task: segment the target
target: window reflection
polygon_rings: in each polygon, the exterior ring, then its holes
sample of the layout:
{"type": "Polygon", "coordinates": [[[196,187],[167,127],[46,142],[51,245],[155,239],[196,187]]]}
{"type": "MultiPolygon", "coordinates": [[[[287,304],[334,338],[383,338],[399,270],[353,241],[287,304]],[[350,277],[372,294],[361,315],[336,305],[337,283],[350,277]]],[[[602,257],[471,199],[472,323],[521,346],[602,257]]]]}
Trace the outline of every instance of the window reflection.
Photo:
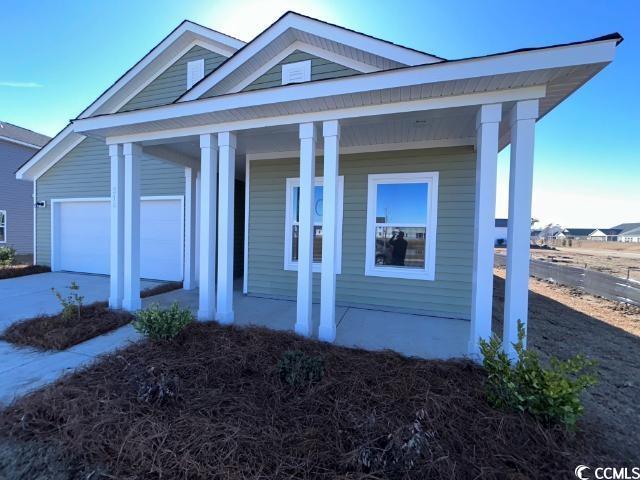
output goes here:
{"type": "MultiPolygon", "coordinates": [[[[321,262],[322,258],[322,227],[323,226],[319,225],[314,226],[313,249],[313,262],[321,262]]],[[[292,261],[298,261],[299,249],[299,225],[293,225],[292,230],[292,261]]]]}
{"type": "Polygon", "coordinates": [[[400,225],[425,224],[427,219],[427,203],[428,183],[386,183],[377,185],[376,212],[376,223],[384,223],[388,224],[393,223],[400,225]]]}
{"type": "Polygon", "coordinates": [[[388,265],[393,266],[417,268],[424,268],[425,264],[425,245],[426,227],[378,226],[376,232],[375,264],[378,266],[388,265]]]}
{"type": "MultiPolygon", "coordinates": [[[[313,242],[313,262],[321,262],[322,256],[322,226],[323,204],[323,186],[314,186],[314,202],[312,206],[313,212],[314,233],[313,242]]],[[[292,190],[293,200],[293,217],[291,236],[292,234],[292,248],[291,261],[298,261],[299,249],[299,213],[300,187],[296,186],[292,190]]]]}

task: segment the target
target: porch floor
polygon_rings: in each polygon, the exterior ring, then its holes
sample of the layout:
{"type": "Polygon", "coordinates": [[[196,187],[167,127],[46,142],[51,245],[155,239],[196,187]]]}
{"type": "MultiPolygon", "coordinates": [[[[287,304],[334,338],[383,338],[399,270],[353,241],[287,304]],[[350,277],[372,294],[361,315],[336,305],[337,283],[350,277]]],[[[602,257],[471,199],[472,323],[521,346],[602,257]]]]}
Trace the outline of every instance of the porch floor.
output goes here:
{"type": "MultiPolygon", "coordinates": [[[[349,307],[337,307],[336,311],[337,325],[336,344],[351,347],[358,347],[370,350],[390,349],[408,356],[443,359],[466,356],[469,331],[469,321],[463,320],[349,307]]],[[[244,295],[237,289],[234,295],[235,324],[242,326],[254,325],[267,327],[272,329],[293,331],[296,317],[296,301],[273,299],[244,295]]],[[[166,307],[176,300],[182,307],[189,307],[195,314],[198,306],[198,290],[177,290],[142,300],[144,308],[154,302],[166,307]]],[[[320,308],[319,304],[313,304],[313,316],[316,333],[320,308]]]]}

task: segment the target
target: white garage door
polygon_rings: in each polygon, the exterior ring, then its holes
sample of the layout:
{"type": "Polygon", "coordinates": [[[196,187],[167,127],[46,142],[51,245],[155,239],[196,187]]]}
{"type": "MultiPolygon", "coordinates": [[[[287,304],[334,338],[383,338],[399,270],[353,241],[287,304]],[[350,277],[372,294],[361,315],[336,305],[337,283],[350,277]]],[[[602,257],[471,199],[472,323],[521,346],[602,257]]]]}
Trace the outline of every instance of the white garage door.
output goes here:
{"type": "MultiPolygon", "coordinates": [[[[54,269],[61,270],[103,274],[109,274],[110,230],[110,204],[108,200],[92,201],[78,201],[54,202],[54,269]]],[[[178,281],[182,280],[183,238],[182,217],[182,200],[177,198],[141,199],[141,278],[178,281]]]]}

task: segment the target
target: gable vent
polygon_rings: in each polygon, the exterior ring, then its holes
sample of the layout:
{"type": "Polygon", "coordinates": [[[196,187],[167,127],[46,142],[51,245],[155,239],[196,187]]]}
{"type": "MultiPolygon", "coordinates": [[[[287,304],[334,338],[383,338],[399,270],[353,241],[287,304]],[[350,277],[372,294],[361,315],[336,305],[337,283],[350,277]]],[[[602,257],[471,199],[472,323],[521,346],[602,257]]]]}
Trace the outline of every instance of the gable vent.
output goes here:
{"type": "Polygon", "coordinates": [[[282,65],[282,85],[293,83],[299,83],[309,81],[311,80],[311,60],[307,60],[299,62],[291,63],[282,65]]]}
{"type": "Polygon", "coordinates": [[[187,89],[189,89],[204,77],[204,59],[200,59],[198,60],[190,61],[187,65],[187,89]]]}

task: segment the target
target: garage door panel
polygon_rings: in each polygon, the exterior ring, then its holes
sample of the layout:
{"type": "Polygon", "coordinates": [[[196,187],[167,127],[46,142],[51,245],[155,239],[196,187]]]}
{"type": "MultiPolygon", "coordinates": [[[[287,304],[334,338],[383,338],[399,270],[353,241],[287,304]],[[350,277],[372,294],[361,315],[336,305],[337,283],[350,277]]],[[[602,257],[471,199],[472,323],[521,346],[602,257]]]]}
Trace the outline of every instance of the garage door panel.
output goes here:
{"type": "MultiPolygon", "coordinates": [[[[67,201],[59,203],[58,210],[54,218],[58,249],[57,269],[63,270],[101,274],[109,274],[110,236],[110,201],[67,201]]],[[[181,199],[146,199],[141,201],[141,278],[178,281],[182,280],[183,248],[183,207],[181,199]]]]}

